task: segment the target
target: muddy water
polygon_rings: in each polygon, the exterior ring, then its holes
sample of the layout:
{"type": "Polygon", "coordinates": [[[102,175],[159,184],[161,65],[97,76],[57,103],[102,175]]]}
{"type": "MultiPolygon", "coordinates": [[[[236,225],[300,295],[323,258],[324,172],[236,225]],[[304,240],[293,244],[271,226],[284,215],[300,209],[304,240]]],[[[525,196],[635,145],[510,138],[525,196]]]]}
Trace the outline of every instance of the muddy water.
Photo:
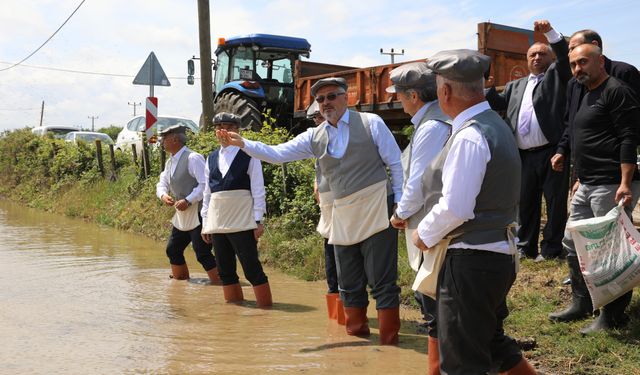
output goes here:
{"type": "MultiPolygon", "coordinates": [[[[403,327],[400,347],[378,347],[377,326],[374,309],[370,306],[369,315],[373,335],[370,340],[348,337],[341,326],[327,320],[324,303],[324,284],[320,282],[304,282],[268,269],[275,304],[272,310],[256,310],[251,287],[246,283],[243,288],[247,303],[241,306],[224,304],[220,287],[170,279],[163,243],[82,222],[26,209],[0,200],[0,374],[113,374],[126,373],[195,374],[202,373],[235,374],[282,373],[326,374],[421,374],[426,372],[426,337],[416,335],[412,322],[417,319],[415,311],[402,311],[403,327]]],[[[188,263],[193,277],[202,279],[206,276],[189,249],[188,263]]]]}

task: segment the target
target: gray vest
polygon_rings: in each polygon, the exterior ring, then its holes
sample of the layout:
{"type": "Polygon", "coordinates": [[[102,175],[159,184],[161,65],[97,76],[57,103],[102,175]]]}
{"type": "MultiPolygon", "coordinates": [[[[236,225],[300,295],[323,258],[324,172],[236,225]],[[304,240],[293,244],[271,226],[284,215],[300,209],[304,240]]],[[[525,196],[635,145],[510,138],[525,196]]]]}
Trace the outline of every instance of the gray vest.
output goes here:
{"type": "Polygon", "coordinates": [[[328,181],[325,177],[323,177],[320,165],[318,160],[316,158],[315,166],[316,182],[317,188],[319,193],[325,193],[331,190],[328,181]]]}
{"type": "MultiPolygon", "coordinates": [[[[170,175],[169,186],[170,191],[176,201],[186,198],[198,184],[197,180],[189,174],[188,167],[188,162],[189,156],[193,151],[186,149],[181,155],[178,161],[173,175],[170,175]]],[[[169,167],[171,162],[170,158],[167,163],[167,167],[169,167]]]]}
{"type": "MultiPolygon", "coordinates": [[[[437,99],[429,107],[421,119],[412,136],[409,144],[402,154],[402,161],[404,176],[403,188],[405,186],[410,175],[411,156],[414,138],[415,135],[419,128],[425,123],[430,120],[435,120],[449,124],[450,118],[441,111],[437,99]]],[[[421,209],[408,218],[408,228],[415,229],[421,220],[425,217],[427,212],[421,209]]]]}
{"type": "MultiPolygon", "coordinates": [[[[314,154],[318,161],[321,177],[319,181],[319,189],[325,183],[321,180],[326,178],[326,183],[336,199],[340,199],[381,181],[389,180],[385,165],[380,157],[378,150],[372,139],[368,120],[365,115],[354,111],[350,111],[348,124],[349,136],[348,144],[342,158],[338,159],[330,156],[327,152],[329,138],[326,126],[321,128],[314,128],[311,147],[314,154]]],[[[388,193],[392,192],[389,181],[387,187],[388,193]]]]}
{"type": "Polygon", "coordinates": [[[425,172],[422,179],[425,202],[424,209],[427,214],[442,196],[442,169],[453,140],[460,131],[469,126],[476,126],[486,140],[490,150],[491,155],[474,209],[474,218],[464,223],[452,231],[449,235],[459,235],[451,243],[463,242],[475,245],[507,240],[506,229],[509,224],[516,221],[520,190],[521,178],[521,167],[519,153],[511,130],[495,111],[487,110],[466,121],[458,131],[449,138],[442,151],[425,172]]]}

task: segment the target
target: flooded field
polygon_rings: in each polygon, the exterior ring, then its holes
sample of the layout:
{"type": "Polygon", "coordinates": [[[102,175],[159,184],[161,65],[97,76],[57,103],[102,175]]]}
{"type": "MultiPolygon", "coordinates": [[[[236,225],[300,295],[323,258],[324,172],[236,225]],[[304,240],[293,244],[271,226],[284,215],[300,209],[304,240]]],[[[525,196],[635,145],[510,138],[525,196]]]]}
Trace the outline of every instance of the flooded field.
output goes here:
{"type": "Polygon", "coordinates": [[[170,281],[168,262],[164,253],[164,243],[79,221],[31,210],[0,200],[0,335],[2,342],[0,353],[0,374],[118,374],[122,373],[197,374],[211,373],[220,374],[294,373],[313,374],[422,374],[426,372],[426,336],[416,334],[413,322],[418,319],[417,312],[409,310],[400,311],[403,322],[400,347],[383,347],[378,345],[376,313],[371,305],[368,313],[373,334],[369,340],[346,336],[343,327],[326,318],[323,282],[307,282],[286,276],[272,269],[267,269],[275,305],[271,310],[256,309],[250,284],[244,283],[245,305],[224,304],[221,287],[204,284],[206,275],[189,248],[187,259],[194,281],[170,281]]]}

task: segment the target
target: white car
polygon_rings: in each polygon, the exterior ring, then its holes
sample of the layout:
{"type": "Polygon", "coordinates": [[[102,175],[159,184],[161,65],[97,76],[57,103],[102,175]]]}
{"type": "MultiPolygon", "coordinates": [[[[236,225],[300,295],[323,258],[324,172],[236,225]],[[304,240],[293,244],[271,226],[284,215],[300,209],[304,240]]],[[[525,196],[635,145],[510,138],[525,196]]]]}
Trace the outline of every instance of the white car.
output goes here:
{"type": "Polygon", "coordinates": [[[80,131],[80,128],[71,126],[62,126],[48,125],[46,126],[42,126],[31,129],[32,133],[41,136],[52,136],[55,138],[61,139],[65,138],[66,134],[76,131],[80,131]]]}
{"type": "Polygon", "coordinates": [[[114,143],[110,136],[104,133],[84,131],[75,131],[68,133],[65,137],[65,141],[73,143],[85,142],[87,143],[94,144],[96,140],[100,140],[103,145],[110,145],[114,144],[114,143]]]}
{"type": "MultiPolygon", "coordinates": [[[[146,124],[146,120],[144,116],[137,116],[130,120],[118,135],[117,137],[115,146],[117,150],[126,151],[131,150],[131,145],[134,144],[138,153],[140,153],[142,149],[142,135],[145,130],[146,124]]],[[[186,118],[176,117],[160,116],[155,126],[157,127],[155,134],[165,128],[172,125],[181,124],[186,126],[195,133],[199,133],[199,128],[195,122],[186,118]]]]}

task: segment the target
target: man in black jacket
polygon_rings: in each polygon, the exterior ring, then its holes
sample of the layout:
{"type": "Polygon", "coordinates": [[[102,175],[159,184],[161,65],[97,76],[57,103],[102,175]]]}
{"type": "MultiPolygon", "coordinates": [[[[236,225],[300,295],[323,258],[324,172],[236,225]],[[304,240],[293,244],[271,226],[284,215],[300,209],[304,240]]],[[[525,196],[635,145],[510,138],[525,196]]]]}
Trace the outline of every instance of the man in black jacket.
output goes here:
{"type": "Polygon", "coordinates": [[[519,242],[518,247],[522,255],[540,260],[560,257],[562,250],[562,240],[567,216],[568,168],[558,172],[552,170],[550,160],[563,133],[567,83],[571,77],[571,73],[568,60],[568,46],[563,36],[555,31],[547,20],[534,22],[534,29],[544,33],[551,46],[543,43],[534,43],[527,52],[528,65],[530,72],[529,76],[507,83],[504,92],[498,94],[493,87],[485,94],[493,110],[506,110],[506,120],[513,130],[519,149],[522,165],[522,173],[519,214],[520,227],[518,231],[519,242]],[[543,239],[538,250],[541,210],[541,200],[544,193],[548,219],[543,231],[543,239]]]}

